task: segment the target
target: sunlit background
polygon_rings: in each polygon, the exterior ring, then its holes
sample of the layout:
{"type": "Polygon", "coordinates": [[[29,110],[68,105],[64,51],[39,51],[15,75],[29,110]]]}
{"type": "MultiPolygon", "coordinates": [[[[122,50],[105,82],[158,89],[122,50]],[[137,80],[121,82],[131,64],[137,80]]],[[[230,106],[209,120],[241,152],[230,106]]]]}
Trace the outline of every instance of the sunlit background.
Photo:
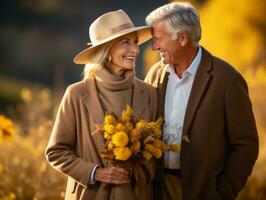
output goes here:
{"type": "MultiPolygon", "coordinates": [[[[47,163],[44,157],[44,150],[47,144],[56,111],[66,86],[81,79],[83,66],[72,64],[73,57],[80,51],[84,49],[89,41],[88,32],[89,24],[97,17],[105,12],[122,8],[126,11],[136,25],[144,25],[145,16],[154,9],[168,2],[161,0],[129,1],[116,0],[112,1],[70,0],[10,0],[1,3],[0,14],[0,200],[9,200],[13,199],[26,200],[50,200],[63,199],[66,181],[65,177],[51,168],[47,163]]],[[[191,2],[197,7],[200,13],[203,32],[201,44],[213,54],[229,62],[244,76],[248,83],[260,139],[260,149],[259,156],[252,174],[243,190],[239,195],[238,200],[266,199],[266,193],[266,94],[266,65],[265,60],[266,10],[265,0],[195,0],[191,2]]],[[[150,50],[150,41],[141,47],[142,55],[138,58],[137,69],[137,76],[143,80],[149,68],[153,64],[159,59],[158,54],[150,50]]]]}

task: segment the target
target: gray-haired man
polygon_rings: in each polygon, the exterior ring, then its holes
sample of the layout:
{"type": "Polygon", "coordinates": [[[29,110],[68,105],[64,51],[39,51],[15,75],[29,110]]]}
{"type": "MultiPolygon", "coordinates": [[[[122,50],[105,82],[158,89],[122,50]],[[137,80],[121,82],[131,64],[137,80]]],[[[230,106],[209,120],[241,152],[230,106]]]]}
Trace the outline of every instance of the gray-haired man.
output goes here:
{"type": "Polygon", "coordinates": [[[224,199],[228,200],[235,199],[239,192],[244,186],[258,156],[258,137],[253,113],[246,82],[234,68],[224,61],[212,55],[198,44],[201,37],[201,27],[198,12],[191,4],[174,2],[161,7],[153,11],[146,18],[147,24],[153,26],[153,35],[152,48],[159,51],[161,55],[161,61],[153,66],[146,77],[146,81],[152,84],[158,88],[158,115],[163,115],[165,119],[163,138],[167,142],[181,145],[181,153],[169,152],[165,153],[163,162],[157,165],[158,175],[164,182],[158,180],[155,185],[161,184],[164,190],[155,189],[155,198],[160,198],[159,193],[163,190],[163,199],[205,200],[224,199]]]}

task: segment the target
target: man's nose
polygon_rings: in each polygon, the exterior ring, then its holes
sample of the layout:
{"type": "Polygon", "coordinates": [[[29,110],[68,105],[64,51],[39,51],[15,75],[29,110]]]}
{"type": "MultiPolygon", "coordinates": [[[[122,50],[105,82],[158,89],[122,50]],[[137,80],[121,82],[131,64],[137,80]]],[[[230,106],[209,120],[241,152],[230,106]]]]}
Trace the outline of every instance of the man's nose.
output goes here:
{"type": "Polygon", "coordinates": [[[159,47],[157,42],[153,39],[152,42],[152,50],[159,50],[159,47]]]}

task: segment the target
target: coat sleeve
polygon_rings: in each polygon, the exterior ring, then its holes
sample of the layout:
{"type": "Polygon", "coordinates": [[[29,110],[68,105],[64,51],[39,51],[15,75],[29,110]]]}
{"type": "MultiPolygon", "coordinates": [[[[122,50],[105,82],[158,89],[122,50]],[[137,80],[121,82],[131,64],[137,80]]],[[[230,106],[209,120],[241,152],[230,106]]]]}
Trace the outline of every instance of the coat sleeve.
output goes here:
{"type": "Polygon", "coordinates": [[[240,74],[236,73],[231,79],[226,90],[225,103],[225,114],[226,126],[228,135],[227,136],[229,143],[228,149],[229,153],[224,172],[222,174],[219,178],[217,187],[218,191],[224,199],[235,199],[240,190],[244,187],[248,177],[251,173],[253,167],[258,155],[258,136],[254,117],[251,102],[249,97],[247,84],[240,74]]]}
{"type": "Polygon", "coordinates": [[[87,187],[92,171],[96,164],[84,160],[77,156],[75,152],[75,146],[77,134],[76,125],[76,117],[75,108],[71,94],[71,90],[72,89],[68,88],[65,93],[58,110],[56,118],[49,141],[45,153],[46,158],[52,167],[64,174],[71,177],[85,187],[87,187]]]}

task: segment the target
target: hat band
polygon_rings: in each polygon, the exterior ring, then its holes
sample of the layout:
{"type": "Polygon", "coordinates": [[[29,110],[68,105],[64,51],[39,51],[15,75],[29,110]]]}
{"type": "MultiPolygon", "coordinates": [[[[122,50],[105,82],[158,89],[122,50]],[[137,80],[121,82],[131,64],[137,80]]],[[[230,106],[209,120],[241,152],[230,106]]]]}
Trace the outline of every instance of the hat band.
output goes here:
{"type": "Polygon", "coordinates": [[[131,23],[125,23],[113,28],[101,35],[98,35],[96,38],[98,41],[101,40],[105,39],[110,36],[111,36],[116,33],[124,30],[129,28],[133,28],[135,26],[131,23]]]}

